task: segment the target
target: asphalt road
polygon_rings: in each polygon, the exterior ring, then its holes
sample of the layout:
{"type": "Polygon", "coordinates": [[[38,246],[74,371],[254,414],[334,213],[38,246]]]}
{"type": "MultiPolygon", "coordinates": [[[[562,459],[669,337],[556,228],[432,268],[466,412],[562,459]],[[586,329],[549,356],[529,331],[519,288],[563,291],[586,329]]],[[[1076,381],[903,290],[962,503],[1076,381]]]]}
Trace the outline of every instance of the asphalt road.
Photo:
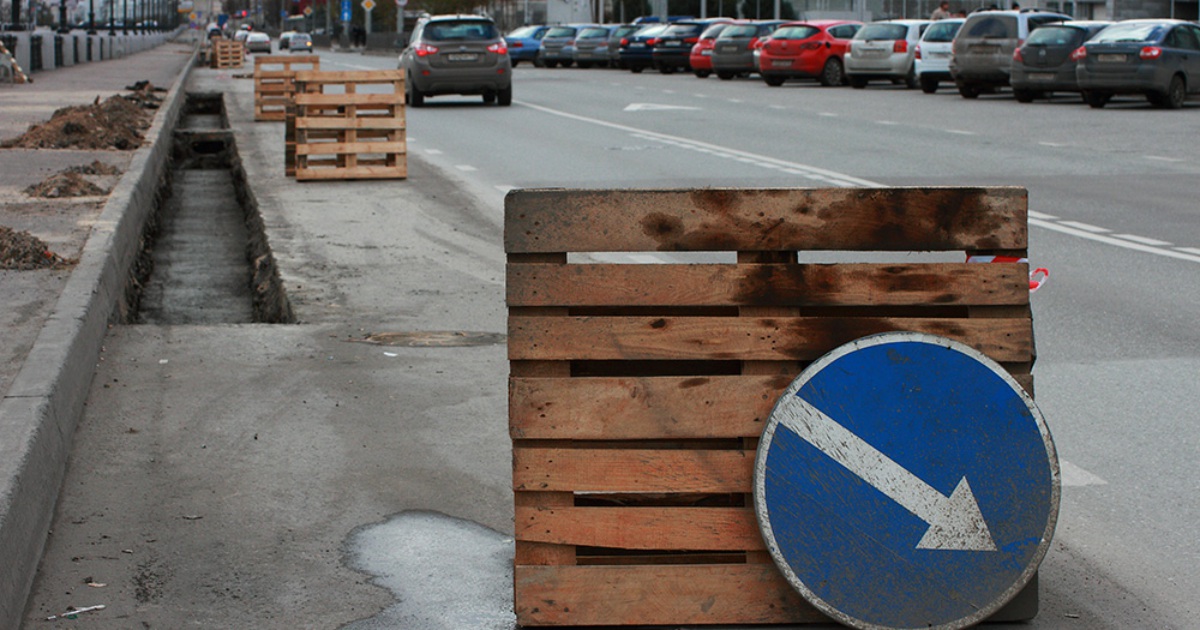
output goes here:
{"type": "MultiPolygon", "coordinates": [[[[1038,344],[1037,397],[1063,461],[1064,497],[1057,536],[1041,572],[1042,613],[1025,628],[1184,628],[1194,626],[1197,574],[1194,409],[1200,406],[1200,338],[1193,318],[1200,300],[1200,224],[1195,199],[1200,162],[1194,144],[1200,106],[1167,113],[1130,100],[1096,112],[1069,100],[1022,106],[1000,95],[967,102],[948,89],[932,96],[896,88],[824,89],[802,83],[770,89],[759,81],[521,66],[516,72],[514,105],[483,106],[478,98],[439,97],[408,113],[410,178],[402,184],[294,184],[280,175],[282,128],[249,122],[253,99],[248,82],[216,71],[198,71],[190,89],[223,92],[282,277],[301,323],[294,326],[124,326],[112,330],[81,427],[53,533],[26,619],[29,628],[69,605],[109,604],[88,627],[296,627],[510,629],[511,502],[502,345],[381,347],[360,342],[370,333],[503,332],[502,195],[516,187],[617,187],[927,185],[1012,184],[1031,190],[1031,262],[1052,272],[1050,282],[1033,297],[1038,344]]],[[[323,69],[393,68],[393,58],[323,52],[323,69]]]]}
{"type": "MultiPolygon", "coordinates": [[[[1038,403],[1051,426],[1064,467],[1064,496],[1056,543],[1041,574],[1045,609],[1033,627],[1190,627],[1196,622],[1195,592],[1199,592],[1196,489],[1198,440],[1192,429],[1200,394],[1200,329],[1194,320],[1200,300],[1200,182],[1200,153],[1190,135],[1200,126],[1200,102],[1175,112],[1153,109],[1142,99],[1129,98],[1100,111],[1089,109],[1071,95],[1023,106],[1004,93],[967,102],[948,86],[935,95],[875,84],[865,90],[826,89],[801,81],[772,89],[756,79],[727,81],[608,70],[517,68],[512,108],[484,107],[473,97],[438,97],[409,112],[410,152],[470,188],[499,217],[503,192],[514,187],[624,187],[898,185],[1019,185],[1030,189],[1032,264],[1050,269],[1051,281],[1033,298],[1039,357],[1036,369],[1038,403]]],[[[377,60],[350,59],[348,63],[366,66],[377,60]]]]}

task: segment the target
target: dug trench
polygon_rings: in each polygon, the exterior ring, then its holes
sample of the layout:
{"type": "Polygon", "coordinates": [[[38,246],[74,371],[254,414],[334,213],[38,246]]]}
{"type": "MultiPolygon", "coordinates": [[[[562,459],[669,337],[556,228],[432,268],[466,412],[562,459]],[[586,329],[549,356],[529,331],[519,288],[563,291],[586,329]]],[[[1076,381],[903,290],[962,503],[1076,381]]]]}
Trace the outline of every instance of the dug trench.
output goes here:
{"type": "Polygon", "coordinates": [[[188,93],[174,133],[171,165],[156,195],[155,209],[144,228],[138,259],[132,269],[119,319],[126,324],[185,325],[265,323],[294,323],[294,317],[269,245],[255,197],[249,186],[229,123],[221,93],[188,93]]]}

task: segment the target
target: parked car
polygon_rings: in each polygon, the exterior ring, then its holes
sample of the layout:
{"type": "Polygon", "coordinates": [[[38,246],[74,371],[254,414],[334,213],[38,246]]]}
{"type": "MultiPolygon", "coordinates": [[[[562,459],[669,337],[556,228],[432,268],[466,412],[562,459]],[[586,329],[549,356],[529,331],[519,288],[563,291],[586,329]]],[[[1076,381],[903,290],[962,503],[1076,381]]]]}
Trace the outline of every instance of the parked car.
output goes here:
{"type": "Polygon", "coordinates": [[[542,37],[540,50],[537,55],[538,65],[553,69],[558,66],[569,67],[574,63],[573,52],[574,41],[577,35],[583,28],[597,26],[593,24],[569,24],[552,26],[542,37]]]}
{"type": "Polygon", "coordinates": [[[294,53],[298,52],[303,53],[313,53],[313,42],[311,36],[307,33],[295,33],[289,40],[289,52],[294,53]]]}
{"type": "Polygon", "coordinates": [[[622,24],[616,26],[610,34],[607,48],[609,56],[609,66],[616,68],[625,68],[620,59],[621,41],[645,27],[644,25],[636,24],[622,24]]]}
{"type": "Polygon", "coordinates": [[[715,41],[712,58],[713,70],[721,80],[729,80],[737,76],[746,76],[757,71],[754,54],[762,39],[768,36],[779,26],[786,22],[775,20],[763,20],[744,24],[734,24],[722,31],[715,41]]]}
{"type": "Polygon", "coordinates": [[[716,37],[727,27],[733,23],[741,23],[736,21],[716,23],[711,25],[703,31],[689,53],[689,64],[696,77],[705,78],[712,74],[712,64],[711,59],[716,37]]]}
{"type": "Polygon", "coordinates": [[[762,45],[759,52],[759,72],[768,86],[779,86],[789,79],[816,79],[823,86],[843,85],[845,79],[843,59],[851,40],[863,26],[862,22],[842,20],[811,20],[782,24],[762,45]]]}
{"type": "Polygon", "coordinates": [[[1072,17],[1059,13],[1035,11],[982,11],[969,15],[953,42],[953,53],[950,64],[951,72],[960,93],[964,98],[975,99],[984,91],[1008,85],[1013,53],[1038,27],[1048,24],[1069,21],[1072,17]]]}
{"type": "Polygon", "coordinates": [[[589,68],[593,66],[605,67],[609,65],[609,56],[608,47],[609,37],[616,26],[611,24],[601,26],[587,27],[580,30],[574,41],[574,48],[573,57],[576,65],[581,68],[589,68]]]}
{"type": "Polygon", "coordinates": [[[653,48],[652,41],[667,29],[669,24],[651,24],[622,39],[620,43],[619,58],[620,64],[634,73],[641,73],[645,68],[653,66],[653,48]]]}
{"type": "Polygon", "coordinates": [[[1143,94],[1151,104],[1157,107],[1176,109],[1182,107],[1188,95],[1200,92],[1200,26],[1179,20],[1145,19],[1119,22],[1103,29],[1074,52],[1078,85],[1088,106],[1101,109],[1114,94],[1143,94]]]}
{"type": "Polygon", "coordinates": [[[1076,62],[1071,54],[1102,29],[1113,23],[1106,21],[1073,21],[1065,23],[1046,25],[1036,29],[1014,53],[1010,79],[1014,96],[1018,102],[1028,103],[1037,98],[1044,98],[1051,92],[1080,92],[1076,75],[1076,62]]]}
{"type": "Polygon", "coordinates": [[[247,35],[245,42],[246,50],[249,53],[259,52],[272,53],[272,44],[270,36],[262,32],[252,32],[247,35]]]}
{"type": "Polygon", "coordinates": [[[916,47],[925,30],[931,22],[927,20],[900,19],[874,22],[867,24],[858,32],[850,43],[845,59],[845,69],[849,86],[862,89],[872,80],[886,80],[896,83],[903,82],[910,90],[919,87],[914,62],[916,47]]]}
{"type": "Polygon", "coordinates": [[[686,20],[673,23],[660,35],[656,39],[652,47],[652,57],[655,67],[663,74],[670,74],[678,70],[691,71],[690,60],[691,49],[699,40],[700,36],[707,27],[715,23],[727,23],[733,21],[729,18],[711,18],[702,20],[686,20]]]}
{"type": "Polygon", "coordinates": [[[448,94],[481,95],[484,102],[508,106],[512,101],[511,62],[506,44],[495,24],[490,18],[474,15],[439,15],[420,20],[414,28],[407,46],[400,54],[398,66],[406,72],[407,104],[412,107],[422,107],[426,97],[448,94]]]}
{"type": "Polygon", "coordinates": [[[295,31],[285,31],[280,34],[279,39],[279,50],[287,50],[289,46],[291,36],[297,32],[295,31]]]}
{"type": "Polygon", "coordinates": [[[914,67],[920,87],[924,93],[935,93],[941,81],[951,81],[950,62],[953,41],[966,18],[949,18],[932,22],[926,29],[916,48],[914,55],[914,67]]]}
{"type": "Polygon", "coordinates": [[[522,62],[535,63],[540,47],[541,39],[551,27],[547,25],[528,25],[517,28],[505,36],[505,40],[508,47],[509,56],[513,66],[517,66],[522,62]]]}

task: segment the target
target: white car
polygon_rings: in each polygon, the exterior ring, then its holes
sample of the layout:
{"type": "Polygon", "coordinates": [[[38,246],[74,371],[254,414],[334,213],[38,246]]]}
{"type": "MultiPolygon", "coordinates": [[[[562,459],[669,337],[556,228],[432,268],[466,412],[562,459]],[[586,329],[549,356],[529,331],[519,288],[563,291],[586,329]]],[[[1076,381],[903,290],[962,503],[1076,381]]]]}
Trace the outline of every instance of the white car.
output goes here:
{"type": "Polygon", "coordinates": [[[915,49],[922,35],[931,22],[927,20],[914,20],[901,19],[871,22],[866,25],[855,34],[844,57],[844,68],[848,83],[855,88],[864,88],[870,80],[887,80],[893,82],[902,82],[910,89],[918,86],[914,65],[915,49]]]}
{"type": "Polygon", "coordinates": [[[915,71],[918,82],[923,92],[931,94],[936,92],[941,81],[951,82],[952,78],[949,66],[952,53],[952,45],[954,38],[964,22],[966,18],[951,18],[933,22],[926,30],[917,46],[915,57],[915,71]]]}
{"type": "Polygon", "coordinates": [[[279,36],[279,46],[281,50],[288,49],[290,43],[290,39],[297,31],[283,31],[279,36]]]}
{"type": "Polygon", "coordinates": [[[272,52],[272,45],[270,36],[262,32],[251,32],[247,37],[245,41],[246,50],[251,53],[258,52],[263,52],[268,53],[272,52]]]}

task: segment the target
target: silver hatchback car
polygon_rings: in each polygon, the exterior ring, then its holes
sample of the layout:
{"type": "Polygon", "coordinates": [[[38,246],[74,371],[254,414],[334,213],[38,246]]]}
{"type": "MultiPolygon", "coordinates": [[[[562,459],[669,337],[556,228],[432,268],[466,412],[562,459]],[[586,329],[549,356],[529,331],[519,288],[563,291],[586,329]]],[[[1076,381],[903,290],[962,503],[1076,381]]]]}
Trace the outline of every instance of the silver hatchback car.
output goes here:
{"type": "Polygon", "coordinates": [[[406,99],[409,106],[422,107],[426,97],[448,94],[481,95],[484,102],[508,106],[512,101],[512,67],[506,43],[497,27],[490,18],[474,15],[439,15],[424,19],[415,26],[408,45],[400,54],[398,67],[406,72],[406,99]]]}

